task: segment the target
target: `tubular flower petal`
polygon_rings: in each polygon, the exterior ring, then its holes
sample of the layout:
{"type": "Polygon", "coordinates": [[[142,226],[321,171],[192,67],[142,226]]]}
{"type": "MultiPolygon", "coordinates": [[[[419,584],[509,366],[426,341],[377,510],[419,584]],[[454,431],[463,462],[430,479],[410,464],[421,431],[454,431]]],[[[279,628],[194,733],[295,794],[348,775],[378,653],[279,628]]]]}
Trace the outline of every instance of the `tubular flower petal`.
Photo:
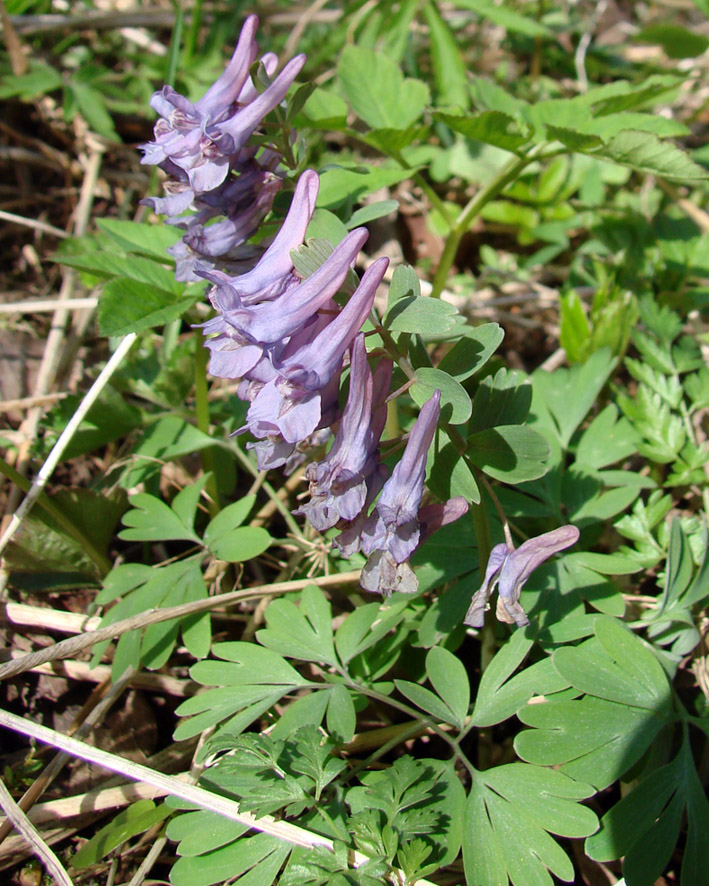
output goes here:
{"type": "MultiPolygon", "coordinates": [[[[305,56],[298,56],[290,61],[270,85],[260,94],[249,81],[250,69],[257,56],[255,35],[258,19],[253,15],[246,18],[236,49],[224,72],[199,100],[193,103],[167,85],[155,93],[149,103],[160,116],[154,128],[154,141],[142,146],[144,164],[159,165],[171,174],[176,167],[184,174],[195,194],[212,191],[220,186],[240,159],[244,159],[243,147],[264,117],[282,101],[305,62],[305,56]]],[[[275,59],[270,53],[262,58],[263,68],[270,76],[275,70],[275,59]]]]}
{"type": "Polygon", "coordinates": [[[305,515],[313,526],[321,532],[334,526],[341,520],[353,521],[363,509],[367,494],[367,478],[376,468],[376,451],[381,430],[375,436],[373,405],[374,385],[371,371],[368,365],[363,333],[359,333],[352,344],[349,397],[331,449],[322,461],[308,465],[305,475],[310,484],[311,500],[293,513],[305,515]]]}
{"type": "Polygon", "coordinates": [[[575,544],[579,537],[579,531],[574,525],[566,525],[557,529],[527,540],[518,549],[510,548],[504,543],[496,545],[491,551],[484,580],[480,588],[474,595],[464,623],[479,628],[483,626],[486,604],[497,583],[499,597],[497,609],[498,618],[507,623],[514,623],[520,628],[529,623],[527,616],[519,602],[522,587],[534,570],[553,555],[575,544]]]}
{"type": "Polygon", "coordinates": [[[422,497],[427,453],[433,439],[440,411],[440,391],[436,391],[423,407],[411,432],[403,455],[383,489],[375,510],[365,525],[362,537],[362,548],[365,554],[369,555],[376,550],[387,550],[399,564],[407,560],[418,546],[420,528],[417,516],[422,497]]]}
{"type": "Polygon", "coordinates": [[[343,309],[312,339],[294,351],[284,351],[282,358],[272,360],[278,377],[264,385],[255,397],[247,414],[247,427],[257,439],[279,432],[287,442],[296,443],[305,439],[318,427],[324,412],[322,391],[338,377],[342,367],[342,357],[363,324],[373,304],[375,293],[389,262],[383,257],[374,262],[366,271],[357,289],[343,309]]]}

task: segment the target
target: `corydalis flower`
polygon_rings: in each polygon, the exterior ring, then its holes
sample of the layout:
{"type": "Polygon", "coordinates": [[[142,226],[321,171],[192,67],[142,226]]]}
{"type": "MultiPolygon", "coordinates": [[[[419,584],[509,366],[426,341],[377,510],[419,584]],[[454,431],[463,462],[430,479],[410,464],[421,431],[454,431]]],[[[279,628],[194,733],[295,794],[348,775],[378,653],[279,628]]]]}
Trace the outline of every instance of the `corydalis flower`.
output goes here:
{"type": "MultiPolygon", "coordinates": [[[[396,592],[409,593],[416,593],[418,589],[418,580],[408,560],[399,563],[388,550],[377,550],[371,554],[361,572],[360,583],[363,589],[386,596],[396,592]]],[[[439,528],[458,519],[468,511],[468,502],[462,497],[456,497],[442,504],[426,505],[418,510],[417,519],[419,526],[419,545],[439,528]]]]}
{"type": "MultiPolygon", "coordinates": [[[[240,151],[263,118],[281,102],[305,62],[305,56],[298,56],[289,62],[271,84],[260,95],[248,81],[251,66],[256,59],[257,47],[254,38],[258,21],[254,15],[247,17],[234,53],[224,73],[197,102],[193,103],[167,85],[155,93],[150,103],[160,116],[154,130],[155,140],[143,146],[143,164],[159,164],[168,171],[176,167],[186,174],[191,188],[197,193],[213,190],[223,182],[240,151]]],[[[270,54],[262,60],[265,70],[272,73],[275,69],[274,58],[270,54]]]]}
{"type": "Polygon", "coordinates": [[[376,550],[388,550],[398,563],[402,563],[410,557],[419,543],[420,527],[417,517],[422,497],[427,454],[433,439],[440,411],[440,391],[436,391],[422,408],[409,436],[404,454],[384,486],[375,510],[365,525],[362,535],[362,548],[365,554],[369,555],[376,550]]]}
{"type": "Polygon", "coordinates": [[[328,386],[335,382],[342,367],[343,356],[366,319],[372,306],[376,290],[384,275],[388,262],[387,258],[379,258],[369,266],[356,290],[340,313],[327,323],[317,335],[301,346],[291,350],[291,343],[281,356],[272,362],[278,376],[265,384],[253,399],[247,415],[247,427],[256,438],[279,435],[291,444],[305,439],[319,427],[327,399],[328,386]]]}
{"type": "Polygon", "coordinates": [[[311,500],[293,513],[304,514],[315,528],[322,532],[334,526],[341,520],[353,521],[363,509],[367,494],[367,479],[377,467],[375,455],[385,416],[384,397],[390,385],[392,366],[391,361],[381,361],[377,369],[376,385],[369,367],[363,333],[359,333],[353,342],[351,354],[349,395],[339,428],[330,451],[322,461],[309,464],[305,473],[310,485],[311,500]],[[381,401],[378,410],[374,409],[377,399],[381,401]]]}
{"type": "Polygon", "coordinates": [[[579,537],[579,531],[574,525],[567,525],[528,540],[516,549],[504,543],[496,545],[491,551],[484,580],[480,588],[474,595],[464,622],[473,627],[482,628],[484,621],[484,613],[487,602],[497,583],[498,589],[497,617],[502,621],[522,627],[529,623],[527,616],[519,602],[521,590],[531,573],[551,556],[575,544],[579,537]]]}

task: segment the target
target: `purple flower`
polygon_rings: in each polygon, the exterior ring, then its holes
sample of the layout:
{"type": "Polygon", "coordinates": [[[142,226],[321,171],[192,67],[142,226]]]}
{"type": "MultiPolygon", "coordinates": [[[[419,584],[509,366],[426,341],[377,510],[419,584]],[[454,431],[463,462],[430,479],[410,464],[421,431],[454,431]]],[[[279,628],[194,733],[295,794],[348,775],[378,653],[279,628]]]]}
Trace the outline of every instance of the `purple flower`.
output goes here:
{"type": "Polygon", "coordinates": [[[370,265],[356,290],[344,308],[312,339],[294,350],[289,346],[278,359],[272,361],[278,377],[264,385],[253,400],[247,416],[247,427],[256,438],[280,434],[286,441],[294,443],[304,440],[319,426],[323,413],[324,397],[322,393],[337,377],[341,369],[343,355],[366,319],[373,304],[375,293],[388,265],[388,259],[380,258],[370,265]]]}
{"type": "MultiPolygon", "coordinates": [[[[383,426],[380,421],[374,428],[374,382],[368,362],[363,333],[359,333],[352,344],[351,353],[349,394],[345,409],[331,449],[322,461],[308,465],[305,475],[310,484],[311,500],[293,513],[304,514],[315,528],[322,532],[336,525],[340,520],[353,521],[364,508],[367,492],[367,478],[376,468],[376,451],[383,426]]],[[[378,365],[384,369],[391,380],[391,361],[383,361],[378,365]]]]}
{"type": "Polygon", "coordinates": [[[367,556],[377,550],[387,550],[398,563],[402,563],[410,557],[419,543],[420,527],[418,519],[418,512],[422,497],[427,453],[433,439],[440,411],[440,391],[436,391],[423,407],[411,432],[403,455],[383,489],[375,509],[365,525],[362,535],[362,549],[367,556]]]}
{"type": "MultiPolygon", "coordinates": [[[[245,143],[264,117],[282,101],[305,61],[305,56],[299,56],[290,61],[272,83],[260,95],[248,82],[250,68],[256,58],[257,48],[254,38],[258,21],[253,15],[246,19],[236,49],[225,71],[200,100],[194,104],[167,85],[153,95],[150,106],[161,116],[154,128],[154,141],[143,146],[143,164],[159,164],[169,173],[176,167],[186,175],[191,187],[196,194],[214,190],[225,180],[245,143]]],[[[271,55],[263,59],[266,70],[274,69],[271,55]]]]}
{"type": "Polygon", "coordinates": [[[311,170],[306,170],[299,179],[288,213],[277,235],[254,268],[241,276],[233,278],[223,273],[197,268],[197,272],[215,284],[216,288],[210,295],[214,308],[226,316],[232,311],[277,298],[298,285],[301,279],[295,274],[290,251],[302,245],[306,231],[314,211],[319,188],[318,174],[311,170]]]}
{"type": "Polygon", "coordinates": [[[349,558],[361,550],[362,540],[362,530],[368,518],[369,509],[386,482],[389,472],[387,466],[380,463],[375,470],[367,479],[367,493],[363,508],[356,518],[350,522],[333,541],[341,557],[349,558]]]}
{"type": "Polygon", "coordinates": [[[231,320],[232,316],[244,319],[244,308],[267,303],[299,287],[300,280],[295,273],[290,253],[292,249],[302,244],[307,227],[314,211],[319,185],[319,177],[311,170],[307,170],[300,178],[284,223],[271,244],[253,269],[235,278],[200,264],[196,265],[196,273],[216,284],[208,296],[218,315],[202,325],[205,336],[213,336],[204,342],[211,352],[209,371],[212,375],[228,378],[240,378],[251,372],[264,355],[263,345],[245,334],[231,320]]]}
{"type": "Polygon", "coordinates": [[[522,587],[533,571],[550,557],[576,543],[579,537],[579,531],[574,525],[566,525],[557,529],[527,540],[516,550],[505,543],[497,544],[491,551],[483,583],[474,595],[464,621],[470,626],[480,628],[484,625],[484,612],[489,598],[497,583],[499,594],[496,616],[502,621],[522,627],[530,623],[519,601],[522,587]]]}
{"type": "Polygon", "coordinates": [[[348,234],[319,268],[299,285],[289,290],[288,294],[275,300],[228,311],[223,317],[227,324],[249,340],[265,344],[272,344],[290,337],[306,325],[308,321],[336,295],[346,278],[347,274],[368,236],[366,229],[358,228],[348,234]]]}

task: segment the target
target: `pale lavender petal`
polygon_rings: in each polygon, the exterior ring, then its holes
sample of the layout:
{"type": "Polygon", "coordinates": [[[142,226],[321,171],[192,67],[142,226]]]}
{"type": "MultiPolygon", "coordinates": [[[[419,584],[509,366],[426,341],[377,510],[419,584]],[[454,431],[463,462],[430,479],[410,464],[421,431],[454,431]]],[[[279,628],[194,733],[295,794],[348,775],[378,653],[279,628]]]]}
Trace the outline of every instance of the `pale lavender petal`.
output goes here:
{"type": "Polygon", "coordinates": [[[254,341],[265,343],[273,343],[292,335],[305,325],[312,316],[334,297],[344,282],[351,266],[367,238],[367,229],[360,228],[348,234],[323,264],[309,277],[299,285],[289,291],[288,297],[266,302],[231,312],[227,319],[230,325],[254,341]]]}
{"type": "Polygon", "coordinates": [[[420,525],[420,543],[422,543],[440,528],[453,522],[467,513],[469,508],[467,500],[462,495],[451,499],[442,504],[432,504],[419,508],[417,517],[420,525]]]}
{"type": "Polygon", "coordinates": [[[499,578],[500,573],[510,552],[504,542],[493,547],[489,557],[485,575],[482,585],[474,595],[465,617],[464,623],[473,627],[480,628],[484,625],[484,614],[487,602],[499,578]]]}
{"type": "Polygon", "coordinates": [[[515,601],[519,599],[521,588],[533,571],[554,554],[559,552],[571,546],[577,542],[580,534],[578,528],[572,525],[566,525],[525,541],[521,546],[511,553],[502,571],[499,581],[499,595],[508,600],[515,601]]]}
{"type": "Polygon", "coordinates": [[[356,290],[342,310],[317,337],[276,366],[288,380],[292,384],[311,390],[325,385],[341,367],[343,355],[364,323],[371,309],[377,288],[383,277],[388,265],[388,259],[380,258],[370,265],[356,290]]]}
{"type": "Polygon", "coordinates": [[[250,14],[244,22],[237,45],[231,59],[223,73],[198,102],[195,103],[195,108],[205,115],[214,117],[224,111],[238,98],[249,76],[250,68],[257,56],[257,46],[254,38],[258,23],[258,17],[250,14]]]}
{"type": "Polygon", "coordinates": [[[399,562],[387,551],[379,550],[370,555],[360,574],[360,585],[364,590],[387,597],[397,592],[412,594],[418,592],[418,580],[408,561],[399,562]]]}
{"type": "Polygon", "coordinates": [[[215,129],[229,137],[233,146],[233,152],[239,150],[268,113],[274,109],[285,97],[290,87],[305,63],[306,56],[300,55],[295,57],[287,64],[269,87],[230,118],[216,125],[215,129]]]}

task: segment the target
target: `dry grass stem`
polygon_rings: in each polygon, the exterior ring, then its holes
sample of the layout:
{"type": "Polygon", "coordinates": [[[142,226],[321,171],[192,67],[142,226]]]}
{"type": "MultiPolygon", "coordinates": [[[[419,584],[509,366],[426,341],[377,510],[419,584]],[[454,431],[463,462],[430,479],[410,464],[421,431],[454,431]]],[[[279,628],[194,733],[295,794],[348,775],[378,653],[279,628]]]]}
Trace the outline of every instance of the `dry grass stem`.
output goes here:
{"type": "MultiPolygon", "coordinates": [[[[186,784],[173,776],[168,776],[142,765],[101,750],[5,711],[0,711],[0,725],[19,733],[58,748],[76,757],[106,768],[123,776],[162,789],[168,794],[256,830],[265,833],[292,844],[307,848],[319,846],[332,849],[334,845],[330,839],[285,821],[278,821],[269,816],[259,818],[239,810],[239,803],[191,784],[186,784]]],[[[349,852],[350,864],[356,868],[369,860],[367,856],[354,850],[349,852]]],[[[417,880],[418,886],[432,886],[428,880],[417,880]]]]}
{"type": "Polygon", "coordinates": [[[227,593],[206,599],[158,610],[150,610],[89,633],[79,635],[60,642],[46,649],[27,654],[16,660],[0,665],[0,680],[10,678],[50,661],[66,658],[101,641],[113,639],[128,631],[142,628],[152,624],[207,611],[222,606],[229,605],[267,595],[277,595],[301,590],[311,584],[322,587],[352,584],[359,580],[359,569],[348,572],[317,578],[285,581],[227,593]]]}
{"type": "Polygon", "coordinates": [[[90,409],[136,339],[136,333],[131,333],[124,338],[83,399],[81,403],[63,431],[37,475],[32,482],[32,486],[15,513],[0,540],[0,555],[11,540],[21,524],[26,514],[30,511],[56,467],[69,443],[90,409]]]}
{"type": "MultiPolygon", "coordinates": [[[[96,688],[93,694],[97,695],[98,700],[74,733],[77,738],[82,739],[88,736],[101,721],[122,693],[136,672],[133,668],[129,668],[115,684],[106,683],[107,692],[96,688]]],[[[18,808],[26,814],[56,778],[71,758],[68,754],[62,752],[55,756],[26,791],[18,803],[18,808]]],[[[5,839],[11,827],[6,823],[0,826],[0,843],[5,839]]]]}
{"type": "MultiPolygon", "coordinates": [[[[38,299],[0,304],[0,314],[21,314],[53,312],[57,310],[57,299],[38,299]]],[[[98,298],[94,297],[85,297],[87,298],[66,299],[62,302],[63,308],[67,310],[82,309],[93,309],[98,303],[98,298]]],[[[38,395],[35,399],[39,399],[42,395],[38,395]]]]}
{"type": "Polygon", "coordinates": [[[48,872],[59,886],[73,886],[72,881],[54,853],[25,814],[15,802],[2,780],[0,780],[0,805],[3,809],[9,821],[32,847],[34,851],[41,860],[48,872]]]}

